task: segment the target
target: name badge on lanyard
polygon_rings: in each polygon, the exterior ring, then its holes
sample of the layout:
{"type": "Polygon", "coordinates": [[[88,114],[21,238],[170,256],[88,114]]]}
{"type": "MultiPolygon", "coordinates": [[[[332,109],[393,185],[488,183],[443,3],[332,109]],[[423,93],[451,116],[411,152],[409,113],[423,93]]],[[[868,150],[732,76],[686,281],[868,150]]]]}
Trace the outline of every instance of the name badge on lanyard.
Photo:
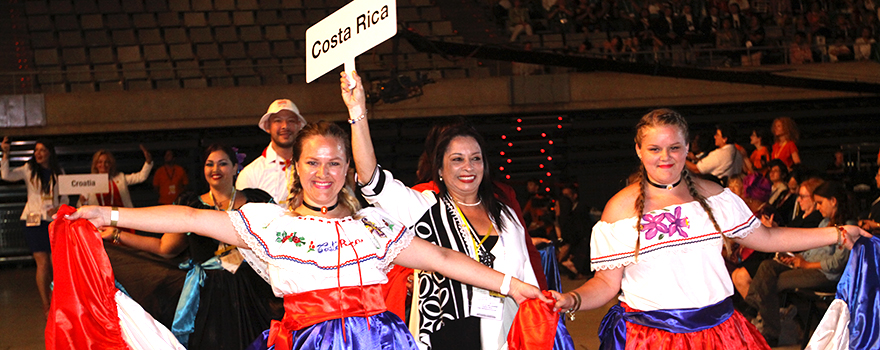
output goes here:
{"type": "Polygon", "coordinates": [[[503,312],[503,300],[504,296],[496,293],[492,293],[487,290],[475,287],[473,289],[474,293],[471,302],[471,315],[486,319],[501,320],[503,312]]]}

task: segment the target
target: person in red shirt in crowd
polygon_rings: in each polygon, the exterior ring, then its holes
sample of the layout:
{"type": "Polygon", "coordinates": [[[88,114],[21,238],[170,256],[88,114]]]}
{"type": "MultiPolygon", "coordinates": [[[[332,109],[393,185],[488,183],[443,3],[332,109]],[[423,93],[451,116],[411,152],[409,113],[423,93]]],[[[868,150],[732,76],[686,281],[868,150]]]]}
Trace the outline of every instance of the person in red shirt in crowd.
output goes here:
{"type": "Polygon", "coordinates": [[[174,163],[174,152],[171,150],[166,150],[164,157],[165,163],[154,173],[153,180],[153,185],[156,189],[159,195],[158,200],[158,204],[173,204],[178,197],[189,183],[188,177],[184,168],[174,163]]]}
{"type": "Polygon", "coordinates": [[[801,161],[796,144],[799,137],[799,133],[795,122],[789,117],[782,117],[774,119],[771,130],[775,138],[775,142],[772,147],[771,159],[780,159],[789,169],[795,164],[800,164],[801,161]]]}

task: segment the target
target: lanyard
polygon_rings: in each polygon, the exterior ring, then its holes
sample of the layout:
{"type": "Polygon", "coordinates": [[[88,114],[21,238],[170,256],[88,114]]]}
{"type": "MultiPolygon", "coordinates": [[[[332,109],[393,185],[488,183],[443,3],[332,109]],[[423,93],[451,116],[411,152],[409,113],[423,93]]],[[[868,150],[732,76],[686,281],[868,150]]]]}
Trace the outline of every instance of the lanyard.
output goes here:
{"type": "Polygon", "coordinates": [[[454,205],[458,214],[462,219],[462,225],[466,227],[472,234],[470,236],[474,251],[475,256],[475,260],[479,261],[479,249],[487,239],[490,235],[494,228],[494,226],[490,221],[490,227],[485,236],[478,243],[473,235],[477,234],[475,229],[470,226],[466,218],[461,211],[457,204],[454,205]]]}

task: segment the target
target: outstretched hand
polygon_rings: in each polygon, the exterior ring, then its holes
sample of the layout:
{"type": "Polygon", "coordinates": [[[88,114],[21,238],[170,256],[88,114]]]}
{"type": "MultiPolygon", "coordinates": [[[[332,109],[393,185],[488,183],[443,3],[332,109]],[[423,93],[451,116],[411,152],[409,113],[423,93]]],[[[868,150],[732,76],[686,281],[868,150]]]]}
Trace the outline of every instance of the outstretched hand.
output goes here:
{"type": "Polygon", "coordinates": [[[341,94],[344,102],[348,108],[350,117],[355,118],[363,115],[366,111],[366,102],[365,93],[361,78],[356,71],[353,71],[351,77],[345,72],[341,72],[340,75],[341,94]],[[354,81],[354,87],[349,87],[352,78],[354,81]]]}
{"type": "Polygon", "coordinates": [[[528,299],[538,299],[548,304],[552,304],[553,300],[549,299],[543,294],[539,288],[521,281],[519,279],[513,278],[511,281],[511,286],[508,295],[513,298],[519,304],[521,304],[528,299]]]}
{"type": "MultiPolygon", "coordinates": [[[[68,215],[65,215],[64,218],[69,220],[86,219],[90,222],[97,227],[107,226],[109,223],[107,219],[105,219],[105,209],[110,209],[105,207],[95,206],[83,206],[73,213],[68,215]]],[[[57,214],[53,216],[53,220],[57,218],[57,214]]],[[[106,217],[109,218],[109,211],[106,217]]]]}
{"type": "Polygon", "coordinates": [[[846,238],[845,245],[847,249],[852,249],[853,246],[856,240],[863,236],[870,238],[874,237],[870,233],[855,225],[846,225],[842,227],[846,230],[847,237],[846,238]]]}

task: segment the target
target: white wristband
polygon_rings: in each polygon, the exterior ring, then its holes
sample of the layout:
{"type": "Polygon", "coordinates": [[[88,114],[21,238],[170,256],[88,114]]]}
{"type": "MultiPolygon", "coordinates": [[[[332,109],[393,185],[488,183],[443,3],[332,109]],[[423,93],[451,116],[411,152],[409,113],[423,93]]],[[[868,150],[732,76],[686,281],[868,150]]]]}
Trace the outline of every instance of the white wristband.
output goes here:
{"type": "Polygon", "coordinates": [[[111,208],[110,217],[111,219],[110,226],[117,226],[117,223],[119,219],[119,215],[118,208],[114,206],[112,207],[111,208]]]}
{"type": "Polygon", "coordinates": [[[512,277],[513,276],[509,274],[505,274],[501,285],[499,291],[502,294],[507,296],[510,291],[510,286],[512,277]]]}

